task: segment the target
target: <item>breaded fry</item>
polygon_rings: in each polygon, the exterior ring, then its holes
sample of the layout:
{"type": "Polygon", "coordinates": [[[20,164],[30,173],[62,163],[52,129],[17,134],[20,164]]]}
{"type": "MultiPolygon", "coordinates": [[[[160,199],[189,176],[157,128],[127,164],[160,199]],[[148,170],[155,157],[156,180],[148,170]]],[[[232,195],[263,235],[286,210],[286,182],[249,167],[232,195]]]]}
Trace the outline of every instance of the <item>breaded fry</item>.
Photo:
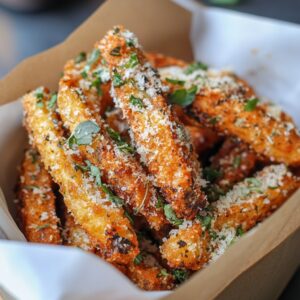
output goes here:
{"type": "Polygon", "coordinates": [[[211,205],[212,207],[208,214],[199,217],[202,226],[195,221],[194,224],[188,223],[175,231],[171,231],[169,238],[165,240],[161,247],[162,257],[166,259],[169,265],[174,268],[178,267],[196,270],[200,269],[207,263],[214,260],[221,255],[236,237],[249,230],[269,215],[290,197],[295,190],[299,187],[299,179],[293,176],[288,170],[284,164],[279,165],[273,165],[266,167],[252,178],[247,178],[242,182],[234,186],[232,190],[211,205]]]}
{"type": "Polygon", "coordinates": [[[76,223],[73,216],[69,213],[67,213],[65,222],[64,227],[64,236],[65,244],[69,246],[77,247],[90,252],[94,253],[95,249],[88,234],[83,230],[82,226],[76,223]]]}
{"type": "Polygon", "coordinates": [[[103,257],[108,261],[121,264],[128,264],[134,259],[139,252],[136,235],[131,225],[129,220],[124,214],[124,210],[112,201],[115,200],[108,191],[104,192],[102,188],[98,186],[98,174],[96,169],[91,169],[88,175],[76,168],[68,153],[70,150],[61,135],[60,128],[51,110],[47,109],[50,96],[47,90],[43,88],[40,88],[34,92],[28,94],[23,97],[23,105],[25,113],[25,124],[35,146],[41,155],[43,163],[52,176],[54,181],[60,186],[60,191],[63,196],[67,207],[77,221],[90,236],[95,247],[100,248],[103,253],[103,257]]]}
{"type": "Polygon", "coordinates": [[[219,118],[215,126],[220,130],[236,136],[250,145],[257,153],[265,155],[273,161],[282,162],[292,166],[296,166],[300,165],[300,137],[293,123],[289,122],[281,122],[277,120],[271,115],[267,114],[260,104],[254,105],[257,98],[245,82],[231,75],[220,76],[219,81],[223,81],[225,77],[229,79],[226,88],[230,89],[227,91],[222,88],[205,87],[201,89],[199,94],[193,104],[193,112],[196,114],[206,113],[210,118],[219,118]]]}
{"type": "Polygon", "coordinates": [[[78,148],[79,152],[95,166],[100,169],[103,182],[108,184],[115,194],[124,200],[127,206],[133,214],[144,216],[153,230],[159,230],[168,224],[162,208],[157,206],[158,200],[158,196],[155,189],[144,170],[136,158],[132,153],[134,149],[126,143],[121,141],[118,133],[109,128],[101,117],[96,118],[94,113],[90,111],[84,100],[76,90],[69,86],[69,79],[62,78],[57,102],[59,111],[66,127],[69,128],[75,137],[74,133],[79,132],[79,127],[82,132],[92,125],[96,130],[93,140],[86,142],[73,144],[74,150],[80,144],[78,148]]]}
{"type": "Polygon", "coordinates": [[[21,213],[23,232],[27,240],[31,242],[53,244],[61,244],[62,242],[59,226],[59,220],[56,214],[55,205],[55,197],[52,188],[52,179],[44,167],[41,161],[40,156],[36,150],[30,148],[25,153],[22,165],[18,190],[18,196],[21,206],[21,213]]]}
{"type": "Polygon", "coordinates": [[[181,84],[181,87],[177,85],[176,89],[183,88],[187,91],[194,87],[196,92],[193,96],[195,100],[192,99],[188,104],[192,104],[192,110],[195,115],[209,123],[222,132],[227,134],[234,135],[250,145],[257,153],[267,156],[273,161],[282,162],[292,166],[298,166],[300,163],[300,137],[293,123],[290,118],[275,118],[270,109],[268,112],[264,104],[260,104],[253,90],[247,83],[231,73],[224,71],[217,72],[212,70],[201,69],[201,67],[194,69],[189,68],[171,67],[160,69],[160,74],[163,81],[168,79],[181,84]]]}
{"type": "Polygon", "coordinates": [[[208,251],[209,239],[206,232],[198,221],[193,222],[189,221],[186,222],[177,229],[173,230],[169,233],[169,237],[165,239],[160,249],[163,258],[167,261],[168,265],[172,268],[184,268],[192,270],[197,270],[199,269],[208,262],[210,253],[208,251]]]}
{"type": "Polygon", "coordinates": [[[211,168],[217,172],[217,175],[213,183],[217,185],[223,192],[227,192],[233,185],[242,180],[246,178],[254,171],[257,161],[257,156],[254,151],[250,149],[247,145],[234,138],[227,138],[220,149],[216,155],[211,158],[211,168]]]}
{"type": "Polygon", "coordinates": [[[188,64],[184,61],[170,56],[167,56],[163,54],[150,52],[146,52],[145,55],[146,59],[150,62],[153,67],[157,69],[171,66],[185,67],[188,64]]]}
{"type": "Polygon", "coordinates": [[[147,253],[143,253],[137,261],[129,266],[127,276],[142,289],[151,291],[160,290],[170,290],[174,288],[174,279],[172,275],[165,269],[161,267],[158,263],[156,259],[153,255],[147,253]]]}
{"type": "Polygon", "coordinates": [[[171,205],[177,216],[192,219],[198,211],[204,206],[206,201],[205,196],[201,191],[202,185],[200,166],[184,128],[171,111],[165,99],[162,94],[165,90],[156,72],[147,61],[134,34],[119,26],[108,33],[98,46],[110,69],[112,81],[112,94],[117,106],[121,108],[126,119],[131,129],[132,139],[143,162],[152,176],[155,185],[160,188],[164,197],[171,205]]]}
{"type": "Polygon", "coordinates": [[[112,99],[109,92],[110,88],[110,82],[109,71],[101,62],[101,56],[97,49],[94,49],[91,53],[87,54],[82,52],[74,59],[68,61],[64,67],[63,80],[68,82],[69,87],[79,91],[85,98],[85,100],[90,109],[95,112],[95,116],[103,115],[107,107],[108,107],[113,105],[112,99]]]}

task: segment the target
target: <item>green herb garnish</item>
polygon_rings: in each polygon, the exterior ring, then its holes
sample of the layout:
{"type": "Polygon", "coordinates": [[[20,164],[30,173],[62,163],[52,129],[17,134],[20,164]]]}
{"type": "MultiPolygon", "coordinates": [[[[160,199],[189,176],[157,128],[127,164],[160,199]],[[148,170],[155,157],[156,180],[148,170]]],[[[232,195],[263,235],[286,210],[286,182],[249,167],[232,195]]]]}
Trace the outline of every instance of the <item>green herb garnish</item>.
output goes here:
{"type": "Polygon", "coordinates": [[[119,133],[112,129],[113,128],[107,127],[106,129],[109,135],[116,143],[118,147],[121,151],[126,152],[132,154],[135,152],[133,147],[123,140],[119,133]]]}
{"type": "Polygon", "coordinates": [[[101,186],[102,190],[107,194],[109,200],[114,203],[117,207],[119,207],[123,205],[124,205],[124,201],[113,193],[109,187],[105,184],[102,183],[101,186]]]}
{"type": "Polygon", "coordinates": [[[23,189],[29,190],[40,189],[39,186],[33,185],[26,185],[22,187],[24,188],[23,189]]]}
{"type": "Polygon", "coordinates": [[[119,46],[115,47],[115,48],[111,50],[110,55],[115,56],[120,56],[121,55],[120,52],[121,48],[122,47],[119,46]]]}
{"type": "Polygon", "coordinates": [[[157,201],[155,207],[158,208],[162,208],[164,206],[164,202],[162,197],[159,195],[157,197],[157,201]]]}
{"type": "Polygon", "coordinates": [[[98,133],[100,130],[99,126],[94,122],[88,120],[78,124],[71,136],[69,137],[68,142],[70,148],[72,149],[72,148],[74,144],[81,145],[89,145],[92,143],[93,135],[98,133]]]}
{"type": "Polygon", "coordinates": [[[165,206],[164,204],[164,213],[169,222],[174,225],[177,226],[181,225],[183,222],[183,220],[178,218],[172,208],[170,204],[166,204],[165,206]]]}
{"type": "Polygon", "coordinates": [[[189,274],[187,270],[179,269],[174,269],[172,273],[177,283],[181,283],[185,281],[188,277],[188,273],[189,274]]]}
{"type": "Polygon", "coordinates": [[[143,102],[142,99],[135,97],[136,96],[131,95],[129,100],[131,104],[139,108],[140,109],[141,109],[145,107],[143,102]]]}
{"type": "Polygon", "coordinates": [[[204,178],[210,182],[213,182],[222,176],[222,173],[218,170],[212,167],[207,167],[203,169],[203,174],[204,178]]]}
{"type": "Polygon", "coordinates": [[[201,221],[202,226],[206,227],[204,228],[206,229],[210,229],[211,224],[212,220],[212,217],[210,215],[202,216],[198,215],[197,218],[197,219],[201,221]]]}
{"type": "Polygon", "coordinates": [[[169,99],[172,104],[177,104],[182,106],[185,107],[189,105],[194,101],[196,93],[197,93],[197,87],[195,86],[190,87],[192,88],[186,89],[180,89],[175,91],[170,95],[169,99]]]}
{"type": "Polygon", "coordinates": [[[77,64],[81,63],[81,62],[86,60],[86,53],[84,52],[80,52],[76,58],[75,59],[75,64],[77,64]]]}
{"type": "Polygon", "coordinates": [[[52,93],[51,97],[48,103],[47,108],[50,110],[54,108],[56,104],[57,100],[57,93],[52,93]]]}
{"type": "Polygon", "coordinates": [[[38,226],[35,228],[39,231],[42,230],[46,228],[49,228],[50,226],[50,224],[44,224],[39,226],[38,226]]]}
{"type": "Polygon", "coordinates": [[[83,77],[85,80],[88,76],[87,72],[85,70],[81,72],[82,79],[83,77]]]}
{"type": "Polygon", "coordinates": [[[44,97],[44,93],[43,88],[39,88],[35,91],[34,95],[37,99],[36,106],[40,108],[44,107],[43,99],[44,97]]]}
{"type": "Polygon", "coordinates": [[[139,253],[134,259],[134,261],[133,261],[135,265],[140,265],[141,264],[143,260],[143,256],[142,253],[139,253]]]}
{"type": "Polygon", "coordinates": [[[241,226],[238,226],[236,230],[236,236],[242,236],[244,233],[244,231],[241,226]]]}
{"type": "Polygon", "coordinates": [[[103,94],[103,92],[101,88],[101,83],[102,83],[100,78],[99,77],[97,78],[91,83],[90,88],[95,87],[97,91],[98,96],[102,96],[103,94]]]}
{"type": "Polygon", "coordinates": [[[208,68],[209,67],[205,64],[201,62],[195,62],[193,63],[188,66],[187,67],[184,73],[187,75],[191,74],[195,71],[198,70],[202,70],[206,71],[208,68]]]}
{"type": "Polygon", "coordinates": [[[158,277],[165,277],[169,275],[166,269],[162,268],[157,276],[158,277]]]}
{"type": "Polygon", "coordinates": [[[136,53],[132,53],[130,56],[129,61],[125,64],[125,68],[130,69],[128,68],[133,68],[139,64],[139,60],[137,55],[136,53]]]}
{"type": "Polygon", "coordinates": [[[210,118],[208,122],[212,125],[215,125],[220,121],[220,117],[212,117],[214,118],[210,118]]]}
{"type": "Polygon", "coordinates": [[[250,112],[254,110],[255,110],[256,107],[259,101],[259,99],[258,98],[255,98],[247,100],[246,104],[244,106],[244,111],[250,112]]]}
{"type": "Polygon", "coordinates": [[[170,78],[166,78],[166,81],[172,84],[175,84],[183,86],[185,83],[185,81],[181,80],[172,79],[170,78]]]}
{"type": "Polygon", "coordinates": [[[210,229],[209,234],[210,236],[212,240],[213,240],[217,239],[218,235],[215,231],[211,230],[210,229]]]}
{"type": "Polygon", "coordinates": [[[119,73],[115,72],[114,72],[113,76],[112,81],[114,87],[119,87],[123,85],[124,85],[125,82],[122,79],[121,75],[119,73]]]}
{"type": "Polygon", "coordinates": [[[134,225],[134,221],[132,217],[129,212],[125,210],[124,213],[124,214],[129,220],[132,225],[134,225]]]}
{"type": "Polygon", "coordinates": [[[235,158],[234,156],[233,163],[233,167],[236,169],[240,167],[241,163],[241,156],[236,156],[235,158]]]}
{"type": "Polygon", "coordinates": [[[99,49],[94,49],[90,55],[87,61],[87,63],[84,69],[86,72],[90,70],[91,66],[100,58],[100,53],[99,49]]]}

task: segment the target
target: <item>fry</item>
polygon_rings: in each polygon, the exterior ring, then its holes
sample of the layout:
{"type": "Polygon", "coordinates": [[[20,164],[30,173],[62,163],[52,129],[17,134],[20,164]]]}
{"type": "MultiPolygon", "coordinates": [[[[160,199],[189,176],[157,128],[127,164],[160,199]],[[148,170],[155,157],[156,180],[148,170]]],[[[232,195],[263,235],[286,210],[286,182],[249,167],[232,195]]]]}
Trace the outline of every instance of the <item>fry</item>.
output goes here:
{"type": "Polygon", "coordinates": [[[55,205],[55,197],[52,188],[52,180],[49,174],[44,168],[39,155],[37,151],[31,148],[25,152],[21,170],[20,181],[18,188],[18,195],[21,206],[22,229],[27,240],[31,242],[53,244],[61,244],[62,242],[59,226],[59,220],[56,214],[55,205]]]}
{"type": "Polygon", "coordinates": [[[206,201],[205,196],[201,191],[202,185],[200,166],[184,128],[171,111],[162,95],[165,90],[156,72],[147,61],[134,35],[120,26],[108,33],[98,46],[110,69],[112,81],[112,94],[117,105],[122,109],[124,116],[127,120],[132,132],[132,139],[143,162],[147,167],[149,172],[153,177],[155,186],[161,189],[163,195],[178,217],[193,219],[198,211],[204,206],[206,201]]]}
{"type": "Polygon", "coordinates": [[[23,105],[25,113],[25,124],[34,144],[41,155],[43,163],[52,176],[54,181],[60,186],[60,192],[64,196],[64,200],[68,209],[73,215],[76,220],[90,236],[95,246],[101,249],[104,258],[111,262],[122,264],[126,264],[132,261],[139,252],[138,248],[137,239],[129,220],[124,215],[124,210],[111,201],[111,197],[95,184],[95,179],[91,172],[88,176],[79,170],[76,170],[74,164],[67,153],[68,149],[63,138],[59,127],[52,111],[47,109],[50,96],[47,90],[43,88],[39,89],[23,97],[23,105]]]}
{"type": "Polygon", "coordinates": [[[248,178],[234,186],[232,190],[212,204],[211,211],[199,218],[201,223],[189,223],[175,231],[171,231],[169,238],[165,240],[161,247],[162,257],[166,259],[170,267],[175,268],[179,267],[195,270],[199,270],[209,262],[217,259],[236,238],[253,227],[269,215],[290,197],[295,190],[299,187],[299,179],[293,176],[288,170],[284,164],[279,165],[273,165],[266,167],[252,178],[248,178]]]}
{"type": "Polygon", "coordinates": [[[90,109],[95,112],[95,116],[103,115],[108,106],[112,106],[112,99],[109,92],[110,88],[110,83],[109,72],[107,68],[101,64],[101,58],[96,48],[91,53],[87,54],[83,52],[81,53],[74,59],[69,60],[65,65],[63,75],[63,80],[68,81],[68,85],[74,89],[80,90],[86,101],[90,109]]]}
{"type": "Polygon", "coordinates": [[[86,251],[94,253],[95,249],[90,238],[87,234],[83,229],[81,225],[77,224],[73,216],[69,213],[67,213],[65,222],[64,227],[64,235],[65,243],[66,245],[80,248],[86,251]]]}
{"type": "Polygon", "coordinates": [[[134,150],[130,145],[120,140],[118,133],[109,128],[100,116],[96,119],[95,115],[86,104],[80,94],[69,85],[69,79],[63,78],[60,82],[60,88],[57,101],[60,114],[66,127],[70,129],[73,134],[81,126],[90,124],[99,129],[95,135],[93,141],[86,143],[82,143],[78,148],[79,152],[101,171],[103,182],[108,184],[118,197],[123,199],[133,214],[144,216],[153,229],[159,230],[168,224],[162,208],[157,207],[158,200],[158,196],[154,187],[136,158],[132,153],[134,150]]]}
{"type": "Polygon", "coordinates": [[[211,158],[211,165],[205,170],[208,174],[209,178],[209,173],[214,172],[212,180],[209,180],[216,186],[224,193],[228,191],[234,184],[248,177],[254,170],[258,160],[257,156],[253,150],[249,149],[249,147],[244,143],[232,138],[227,138],[220,149],[216,155],[211,158]]]}

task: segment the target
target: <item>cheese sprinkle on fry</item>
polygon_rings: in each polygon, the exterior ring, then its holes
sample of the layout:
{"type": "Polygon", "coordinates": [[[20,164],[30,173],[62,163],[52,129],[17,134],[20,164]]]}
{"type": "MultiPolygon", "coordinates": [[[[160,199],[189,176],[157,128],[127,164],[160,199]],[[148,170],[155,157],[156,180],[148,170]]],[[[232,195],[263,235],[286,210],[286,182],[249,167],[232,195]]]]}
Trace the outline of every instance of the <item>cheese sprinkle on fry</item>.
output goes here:
{"type": "Polygon", "coordinates": [[[175,117],[162,94],[167,89],[162,84],[157,72],[146,59],[138,43],[136,35],[120,26],[109,32],[99,44],[99,49],[110,69],[112,84],[111,93],[117,106],[121,108],[126,119],[131,129],[131,135],[142,161],[148,169],[153,178],[154,184],[161,190],[166,201],[170,203],[177,217],[193,219],[198,211],[206,204],[205,196],[202,192],[202,188],[205,183],[201,178],[200,166],[188,136],[183,126],[175,117]]]}

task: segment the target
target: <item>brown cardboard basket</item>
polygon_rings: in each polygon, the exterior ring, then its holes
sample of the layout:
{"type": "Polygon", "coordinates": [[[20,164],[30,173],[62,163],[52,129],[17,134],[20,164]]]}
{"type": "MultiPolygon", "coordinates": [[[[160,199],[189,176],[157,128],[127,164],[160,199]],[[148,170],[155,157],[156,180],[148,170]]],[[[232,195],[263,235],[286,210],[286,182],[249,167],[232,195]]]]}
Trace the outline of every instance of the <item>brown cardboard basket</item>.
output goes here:
{"type": "MultiPolygon", "coordinates": [[[[122,24],[135,32],[146,50],[159,52],[188,60],[192,59],[192,48],[190,42],[191,13],[169,0],[108,0],[86,21],[62,43],[51,49],[29,58],[22,62],[0,81],[0,105],[16,100],[26,92],[41,85],[43,85],[56,90],[61,71],[66,60],[77,55],[81,51],[88,51],[93,45],[98,40],[114,25],[122,24]]],[[[223,256],[204,270],[199,272],[174,292],[169,294],[165,299],[273,299],[277,298],[299,265],[300,259],[300,200],[300,192],[298,191],[275,213],[256,228],[227,250],[223,256]]],[[[4,192],[12,188],[12,184],[2,187],[4,192]]],[[[10,176],[11,172],[5,175],[10,176]]]]}

